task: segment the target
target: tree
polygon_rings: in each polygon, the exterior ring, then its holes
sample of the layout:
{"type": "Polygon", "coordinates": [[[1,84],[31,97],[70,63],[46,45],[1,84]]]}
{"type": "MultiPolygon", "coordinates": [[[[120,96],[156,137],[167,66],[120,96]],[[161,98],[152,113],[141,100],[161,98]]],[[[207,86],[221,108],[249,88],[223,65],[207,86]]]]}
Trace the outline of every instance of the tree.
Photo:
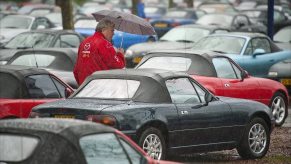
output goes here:
{"type": "Polygon", "coordinates": [[[72,29],[72,30],[74,29],[73,22],[73,11],[72,0],[56,0],[56,5],[60,7],[62,12],[62,17],[63,29],[72,29]]]}
{"type": "Polygon", "coordinates": [[[132,14],[137,15],[137,5],[139,0],[132,0],[132,14]]]}
{"type": "Polygon", "coordinates": [[[187,6],[187,7],[191,8],[195,7],[193,5],[194,0],[183,0],[186,2],[187,6]]]}

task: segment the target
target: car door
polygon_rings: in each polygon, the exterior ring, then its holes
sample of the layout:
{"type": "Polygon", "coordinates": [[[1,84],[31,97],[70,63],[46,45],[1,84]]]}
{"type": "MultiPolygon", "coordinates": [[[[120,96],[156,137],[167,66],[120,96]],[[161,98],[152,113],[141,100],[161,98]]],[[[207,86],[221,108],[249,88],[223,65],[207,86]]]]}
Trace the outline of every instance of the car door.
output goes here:
{"type": "Polygon", "coordinates": [[[219,95],[222,96],[249,99],[258,101],[261,99],[260,94],[259,84],[258,83],[255,79],[247,77],[242,78],[242,70],[233,62],[227,58],[223,57],[217,57],[212,59],[213,64],[217,74],[217,77],[221,80],[223,89],[223,95],[219,95]]]}
{"type": "Polygon", "coordinates": [[[261,37],[257,37],[250,40],[247,46],[243,55],[244,56],[242,60],[236,62],[240,63],[241,67],[248,71],[251,75],[259,77],[267,77],[268,75],[269,68],[279,60],[282,56],[277,53],[273,53],[271,52],[271,48],[269,40],[266,38],[261,37]],[[259,51],[257,50],[263,50],[264,52],[265,53],[257,54],[253,54],[259,51]]]}
{"type": "Polygon", "coordinates": [[[207,91],[203,89],[192,79],[186,78],[180,78],[170,79],[166,81],[166,85],[169,91],[172,101],[177,107],[178,113],[180,120],[180,131],[178,139],[178,147],[194,147],[203,145],[207,146],[208,144],[212,145],[222,142],[232,142],[231,132],[232,128],[231,126],[232,122],[232,113],[230,107],[226,104],[220,101],[213,101],[206,105],[204,97],[207,91]]]}

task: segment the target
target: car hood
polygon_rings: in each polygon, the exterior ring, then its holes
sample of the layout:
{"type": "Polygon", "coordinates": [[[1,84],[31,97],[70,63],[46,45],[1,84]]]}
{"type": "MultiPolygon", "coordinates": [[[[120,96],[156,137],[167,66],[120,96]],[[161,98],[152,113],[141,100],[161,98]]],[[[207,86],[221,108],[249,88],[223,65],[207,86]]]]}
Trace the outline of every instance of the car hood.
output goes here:
{"type": "Polygon", "coordinates": [[[137,44],[130,47],[129,48],[128,50],[130,50],[134,52],[135,53],[146,53],[153,50],[159,50],[164,49],[164,50],[181,49],[186,49],[190,48],[195,44],[193,43],[176,42],[172,41],[166,41],[162,42],[160,41],[158,42],[150,42],[137,44]]]}
{"type": "Polygon", "coordinates": [[[98,113],[107,108],[127,103],[124,101],[105,100],[95,99],[87,99],[81,98],[83,99],[77,98],[68,98],[70,99],[56,101],[39,105],[33,108],[33,110],[34,112],[45,113],[55,112],[60,110],[63,112],[77,112],[86,110],[87,111],[91,111],[98,112],[98,113]]]}
{"type": "Polygon", "coordinates": [[[27,29],[15,29],[4,28],[0,29],[0,34],[5,38],[2,40],[0,40],[0,42],[3,42],[1,43],[9,41],[11,38],[23,32],[30,31],[27,29]]]}

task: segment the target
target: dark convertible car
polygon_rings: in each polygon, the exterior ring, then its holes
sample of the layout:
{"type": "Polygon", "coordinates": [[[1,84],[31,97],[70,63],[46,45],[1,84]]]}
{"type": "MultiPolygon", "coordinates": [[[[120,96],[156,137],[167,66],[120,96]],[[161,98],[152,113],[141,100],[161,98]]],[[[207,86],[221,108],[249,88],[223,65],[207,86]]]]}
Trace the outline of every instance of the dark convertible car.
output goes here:
{"type": "Polygon", "coordinates": [[[244,158],[260,158],[264,156],[268,150],[270,141],[270,134],[274,126],[274,119],[271,112],[267,106],[261,103],[255,101],[223,97],[215,97],[208,91],[188,75],[184,73],[153,69],[141,69],[137,70],[129,69],[123,69],[121,70],[98,71],[85,80],[85,81],[74,94],[67,99],[41,105],[35,107],[31,113],[31,117],[73,118],[97,122],[112,126],[120,130],[124,133],[129,136],[148,154],[155,159],[165,159],[168,155],[180,153],[187,153],[237,148],[239,154],[244,158]]]}

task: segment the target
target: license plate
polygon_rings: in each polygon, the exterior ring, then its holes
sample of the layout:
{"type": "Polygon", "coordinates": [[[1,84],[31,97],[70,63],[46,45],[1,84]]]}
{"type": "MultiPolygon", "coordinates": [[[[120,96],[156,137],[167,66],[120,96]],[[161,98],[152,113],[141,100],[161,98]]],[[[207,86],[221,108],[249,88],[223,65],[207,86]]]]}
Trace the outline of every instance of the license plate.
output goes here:
{"type": "Polygon", "coordinates": [[[141,61],[142,57],[136,57],[133,59],[133,63],[139,63],[141,61]]]}
{"type": "Polygon", "coordinates": [[[291,79],[281,79],[281,83],[284,85],[291,85],[291,79]]]}
{"type": "Polygon", "coordinates": [[[61,118],[74,119],[76,117],[73,115],[55,115],[54,118],[61,118]]]}
{"type": "Polygon", "coordinates": [[[162,28],[166,28],[167,26],[167,24],[163,23],[158,23],[154,24],[154,27],[162,28]]]}

